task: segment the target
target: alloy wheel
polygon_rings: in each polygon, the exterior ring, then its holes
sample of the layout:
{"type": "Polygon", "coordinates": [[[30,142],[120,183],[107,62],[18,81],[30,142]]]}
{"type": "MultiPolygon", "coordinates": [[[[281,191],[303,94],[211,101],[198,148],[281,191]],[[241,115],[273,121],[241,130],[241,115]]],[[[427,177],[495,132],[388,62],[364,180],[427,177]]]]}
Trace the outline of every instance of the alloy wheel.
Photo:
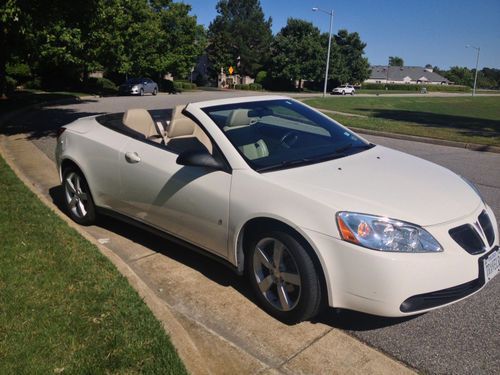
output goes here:
{"type": "Polygon", "coordinates": [[[301,292],[301,279],[299,269],[291,253],[283,243],[275,238],[268,237],[260,240],[256,245],[253,257],[253,273],[260,291],[266,300],[275,308],[281,311],[289,311],[295,308],[300,300],[301,292]]]}
{"type": "Polygon", "coordinates": [[[81,177],[78,173],[74,172],[70,172],[66,177],[64,182],[65,194],[66,202],[69,209],[74,216],[80,219],[82,219],[86,217],[89,209],[88,208],[89,201],[88,194],[84,189],[84,184],[81,177]]]}

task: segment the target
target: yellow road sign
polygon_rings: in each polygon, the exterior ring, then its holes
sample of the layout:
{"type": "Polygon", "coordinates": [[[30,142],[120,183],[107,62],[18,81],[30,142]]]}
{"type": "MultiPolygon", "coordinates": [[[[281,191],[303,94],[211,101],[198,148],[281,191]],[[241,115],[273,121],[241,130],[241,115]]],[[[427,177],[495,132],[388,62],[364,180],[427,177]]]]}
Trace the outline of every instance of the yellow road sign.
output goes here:
{"type": "Polygon", "coordinates": [[[231,65],[228,70],[230,75],[232,75],[234,71],[233,67],[231,65]]]}

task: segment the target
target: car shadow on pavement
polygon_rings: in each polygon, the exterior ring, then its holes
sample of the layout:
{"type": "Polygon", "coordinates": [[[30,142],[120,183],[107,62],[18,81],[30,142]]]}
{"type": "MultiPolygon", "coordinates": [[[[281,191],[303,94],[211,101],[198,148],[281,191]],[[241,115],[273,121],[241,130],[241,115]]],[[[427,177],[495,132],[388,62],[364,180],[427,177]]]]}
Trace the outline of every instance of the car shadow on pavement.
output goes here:
{"type": "MultiPolygon", "coordinates": [[[[57,134],[57,130],[62,126],[82,117],[96,115],[100,112],[90,113],[92,112],[78,112],[77,110],[69,108],[61,108],[61,104],[56,107],[48,106],[17,113],[13,116],[5,121],[4,125],[0,129],[0,133],[8,136],[13,135],[22,134],[27,135],[28,140],[34,140],[46,137],[53,137],[57,134]]],[[[91,100],[76,100],[65,102],[64,105],[79,104],[93,101],[91,100]]]]}
{"type": "MultiPolygon", "coordinates": [[[[239,276],[229,268],[213,259],[150,232],[111,217],[99,215],[96,226],[112,232],[176,261],[202,274],[206,277],[224,287],[231,287],[253,303],[258,304],[246,278],[239,276]]],[[[367,331],[403,323],[415,317],[393,318],[386,318],[343,309],[327,308],[311,322],[323,324],[336,328],[349,331],[367,331]]],[[[65,212],[63,192],[62,186],[58,185],[49,189],[49,194],[53,202],[61,211],[65,212]]]]}

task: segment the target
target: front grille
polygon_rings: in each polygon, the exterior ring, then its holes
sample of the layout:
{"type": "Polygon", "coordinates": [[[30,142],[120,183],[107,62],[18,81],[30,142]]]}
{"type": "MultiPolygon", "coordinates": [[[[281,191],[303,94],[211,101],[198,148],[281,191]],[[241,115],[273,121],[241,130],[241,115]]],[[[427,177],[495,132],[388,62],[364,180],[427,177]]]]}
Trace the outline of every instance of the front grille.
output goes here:
{"type": "Polygon", "coordinates": [[[492,223],[486,211],[484,211],[479,215],[478,220],[482,228],[488,242],[490,246],[492,246],[494,242],[494,231],[492,223]]]}
{"type": "Polygon", "coordinates": [[[469,253],[474,255],[479,254],[485,251],[485,245],[483,241],[478,233],[471,224],[465,224],[458,227],[450,229],[449,232],[450,236],[463,248],[469,253]]]}

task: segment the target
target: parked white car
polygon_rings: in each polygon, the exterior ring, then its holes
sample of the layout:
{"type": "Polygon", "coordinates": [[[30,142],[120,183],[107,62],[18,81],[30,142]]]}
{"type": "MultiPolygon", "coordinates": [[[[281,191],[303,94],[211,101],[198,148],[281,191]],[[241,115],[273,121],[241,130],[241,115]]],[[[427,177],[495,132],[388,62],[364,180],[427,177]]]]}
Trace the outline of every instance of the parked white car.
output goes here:
{"type": "Polygon", "coordinates": [[[344,85],[337,87],[332,90],[331,95],[345,95],[347,94],[354,95],[356,90],[355,89],[352,85],[344,85]]]}
{"type": "Polygon", "coordinates": [[[458,301],[478,291],[498,273],[500,260],[497,222],[491,209],[483,200],[474,185],[447,169],[412,156],[370,143],[318,111],[288,97],[260,96],[200,102],[176,107],[167,128],[167,120],[156,123],[145,109],[130,109],[123,114],[106,114],[79,119],[59,130],[56,156],[69,216],[82,225],[93,224],[97,213],[114,215],[214,256],[240,274],[246,273],[262,307],[275,317],[290,322],[313,318],[324,304],[385,316],[402,316],[421,313],[458,301]]]}

